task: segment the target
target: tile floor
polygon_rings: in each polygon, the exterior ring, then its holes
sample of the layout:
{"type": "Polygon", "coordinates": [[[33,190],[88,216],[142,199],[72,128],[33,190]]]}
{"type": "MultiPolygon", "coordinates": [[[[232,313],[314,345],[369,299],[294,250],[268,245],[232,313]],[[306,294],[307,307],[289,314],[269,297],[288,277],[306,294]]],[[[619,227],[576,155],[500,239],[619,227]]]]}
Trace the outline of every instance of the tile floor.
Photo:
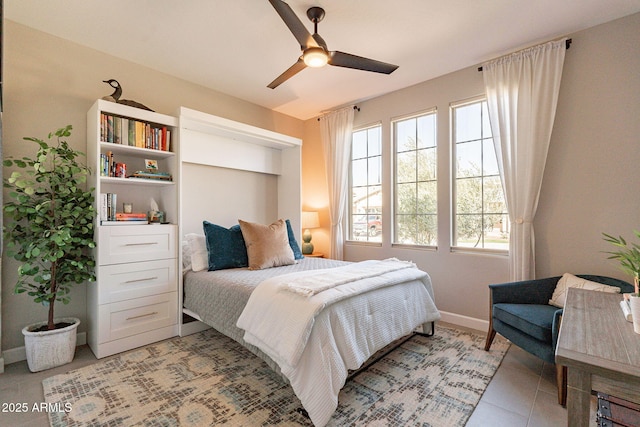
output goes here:
{"type": "MultiPolygon", "coordinates": [[[[467,424],[468,427],[558,427],[567,425],[567,410],[557,404],[557,397],[555,385],[555,368],[512,345],[505,358],[467,424]]],[[[9,413],[0,408],[0,426],[23,427],[45,427],[49,425],[46,413],[31,412],[33,404],[43,402],[42,379],[88,365],[97,361],[87,345],[77,348],[75,359],[71,364],[38,373],[29,373],[26,361],[5,366],[5,372],[0,375],[0,404],[23,402],[28,403],[29,411],[25,413],[9,413]]],[[[593,413],[591,425],[596,425],[593,413]]],[[[595,405],[592,401],[592,413],[595,405]]]]}

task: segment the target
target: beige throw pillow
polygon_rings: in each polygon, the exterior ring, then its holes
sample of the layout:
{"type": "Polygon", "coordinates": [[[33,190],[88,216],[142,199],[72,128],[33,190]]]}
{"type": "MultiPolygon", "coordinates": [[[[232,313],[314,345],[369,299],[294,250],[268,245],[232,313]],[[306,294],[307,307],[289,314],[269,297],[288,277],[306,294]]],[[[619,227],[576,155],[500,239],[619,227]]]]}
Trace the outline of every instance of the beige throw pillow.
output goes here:
{"type": "Polygon", "coordinates": [[[240,226],[247,250],[248,261],[250,270],[255,270],[294,264],[295,260],[294,255],[289,243],[286,224],[284,220],[281,219],[269,225],[265,225],[247,222],[242,220],[238,221],[240,226]]]}
{"type": "Polygon", "coordinates": [[[566,295],[569,288],[579,288],[610,293],[619,293],[620,291],[619,287],[605,285],[600,283],[587,280],[568,273],[565,273],[558,282],[555,289],[551,300],[549,300],[549,304],[558,307],[563,308],[565,303],[566,295]]]}

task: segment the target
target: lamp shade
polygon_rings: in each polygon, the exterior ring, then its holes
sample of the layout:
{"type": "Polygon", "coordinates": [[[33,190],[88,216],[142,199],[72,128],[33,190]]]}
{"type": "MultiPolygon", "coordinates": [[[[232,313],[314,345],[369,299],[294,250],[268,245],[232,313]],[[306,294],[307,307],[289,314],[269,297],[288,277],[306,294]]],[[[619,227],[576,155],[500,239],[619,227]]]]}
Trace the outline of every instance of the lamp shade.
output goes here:
{"type": "Polygon", "coordinates": [[[320,226],[319,223],[319,217],[318,212],[312,211],[310,212],[302,212],[302,228],[307,229],[313,228],[317,228],[320,226]]]}

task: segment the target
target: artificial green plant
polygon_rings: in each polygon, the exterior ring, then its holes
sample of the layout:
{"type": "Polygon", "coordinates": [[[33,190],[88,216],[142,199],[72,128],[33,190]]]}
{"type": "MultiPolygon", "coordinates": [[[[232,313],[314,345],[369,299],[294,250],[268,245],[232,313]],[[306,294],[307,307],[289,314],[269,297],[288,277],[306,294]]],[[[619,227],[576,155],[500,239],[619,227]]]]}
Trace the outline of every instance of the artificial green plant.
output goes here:
{"type": "Polygon", "coordinates": [[[95,247],[93,222],[95,214],[93,189],[85,189],[90,169],[78,159],[86,155],[69,147],[65,139],[71,135],[72,126],[68,125],[48,135],[49,143],[37,138],[27,137],[22,139],[38,144],[38,151],[33,158],[24,157],[20,159],[9,158],[3,162],[4,166],[17,168],[4,181],[4,187],[9,189],[9,200],[2,209],[7,219],[4,229],[4,236],[7,242],[7,255],[21,263],[18,268],[18,278],[14,290],[17,294],[26,292],[36,302],[48,306],[47,330],[56,329],[54,321],[54,308],[56,300],[66,304],[70,302],[70,291],[73,285],[95,280],[94,270],[95,264],[91,248],[95,247]],[[55,135],[55,142],[50,141],[55,135]]]}
{"type": "MultiPolygon", "coordinates": [[[[626,240],[621,236],[617,237],[604,233],[603,232],[604,240],[619,248],[618,250],[605,252],[611,255],[607,259],[614,259],[620,261],[620,268],[634,278],[635,294],[640,297],[639,283],[640,279],[640,245],[637,243],[632,243],[628,244],[626,240]]],[[[640,231],[634,230],[635,236],[640,239],[640,231]]]]}

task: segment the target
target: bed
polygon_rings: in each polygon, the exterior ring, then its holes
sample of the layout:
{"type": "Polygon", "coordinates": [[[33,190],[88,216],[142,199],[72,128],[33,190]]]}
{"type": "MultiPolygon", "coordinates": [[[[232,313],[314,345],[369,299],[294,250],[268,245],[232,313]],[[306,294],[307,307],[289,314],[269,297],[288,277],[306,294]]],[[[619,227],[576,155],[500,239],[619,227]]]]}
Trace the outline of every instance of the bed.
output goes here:
{"type": "MultiPolygon", "coordinates": [[[[244,337],[260,345],[260,337],[237,326],[246,306],[254,306],[255,300],[279,301],[289,308],[289,300],[306,299],[289,292],[277,292],[283,285],[276,282],[297,275],[325,276],[325,272],[349,268],[352,263],[328,259],[307,257],[299,259],[294,264],[252,271],[246,268],[228,268],[208,272],[206,267],[187,269],[182,276],[180,284],[180,302],[184,312],[199,322],[180,323],[180,334],[185,335],[209,326],[232,338],[258,356],[290,383],[312,422],[317,426],[326,425],[337,406],[338,394],[351,370],[359,368],[373,353],[424,324],[438,320],[440,315],[434,303],[433,289],[428,275],[411,266],[322,291],[308,298],[323,309],[313,313],[310,321],[302,322],[279,319],[287,333],[280,335],[289,339],[289,331],[302,334],[304,345],[292,360],[282,356],[277,349],[250,344],[244,337]],[[363,281],[375,285],[369,290],[345,298],[339,297],[341,290],[358,288],[363,281]],[[272,297],[255,298],[270,293],[272,297]],[[298,328],[304,322],[309,328],[298,328]]],[[[276,218],[288,218],[289,239],[300,241],[302,196],[301,179],[301,140],[285,135],[184,108],[180,112],[180,233],[184,236],[200,235],[203,231],[203,219],[213,220],[231,229],[241,218],[266,225],[276,218]]],[[[277,320],[261,314],[271,311],[277,314],[302,312],[306,309],[281,310],[275,305],[259,308],[248,317],[259,328],[277,320]]],[[[184,267],[194,255],[183,246],[180,256],[184,267]]],[[[278,326],[265,328],[278,331],[278,326]]]]}
{"type": "Polygon", "coordinates": [[[388,344],[408,334],[421,325],[438,320],[440,316],[433,302],[433,293],[429,276],[425,273],[411,268],[387,273],[389,285],[382,285],[373,290],[329,304],[315,316],[306,345],[294,364],[289,364],[277,359],[256,346],[245,341],[245,331],[237,326],[238,320],[257,286],[261,283],[280,277],[289,277],[324,269],[338,270],[349,264],[342,261],[314,258],[305,258],[292,265],[253,271],[243,268],[212,271],[187,271],[184,277],[184,307],[187,312],[246,347],[289,381],[313,423],[318,426],[326,425],[337,406],[339,392],[348,377],[349,371],[357,369],[374,353],[388,344]]]}

